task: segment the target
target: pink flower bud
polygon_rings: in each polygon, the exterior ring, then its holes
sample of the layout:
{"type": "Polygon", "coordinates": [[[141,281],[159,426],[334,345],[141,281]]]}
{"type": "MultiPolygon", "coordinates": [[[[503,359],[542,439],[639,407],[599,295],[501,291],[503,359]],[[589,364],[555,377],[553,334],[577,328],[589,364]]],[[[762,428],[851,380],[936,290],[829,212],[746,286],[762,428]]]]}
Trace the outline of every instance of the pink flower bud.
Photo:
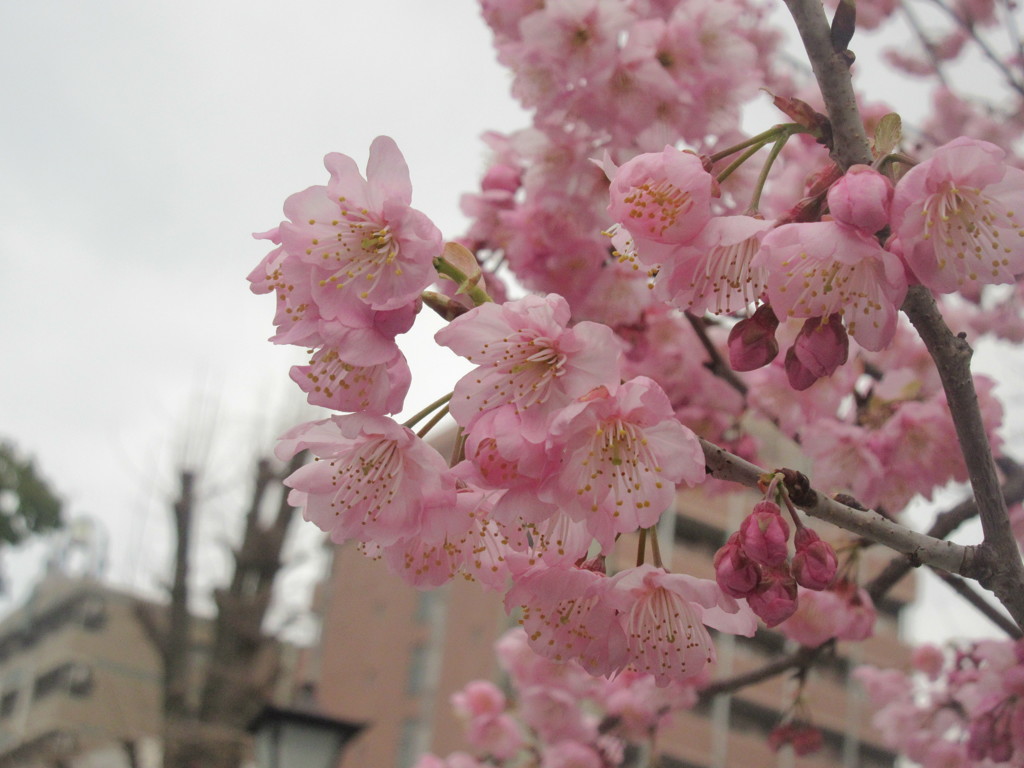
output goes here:
{"type": "Polygon", "coordinates": [[[748,371],[757,369],[770,363],[778,354],[779,348],[774,335],[779,323],[770,306],[763,303],[751,317],[741,320],[731,329],[728,339],[729,363],[735,371],[748,371]]]}
{"type": "Polygon", "coordinates": [[[782,516],[778,505],[770,501],[762,501],[756,505],[753,512],[745,518],[739,530],[741,546],[745,554],[754,561],[763,565],[774,567],[782,565],[786,561],[788,554],[789,527],[782,516]]]}
{"type": "Polygon", "coordinates": [[[769,747],[776,752],[782,747],[788,744],[793,747],[796,756],[804,756],[819,751],[825,742],[821,730],[806,723],[789,722],[775,727],[769,734],[768,739],[769,747]]]}
{"type": "Polygon", "coordinates": [[[836,221],[870,235],[879,231],[889,224],[889,212],[894,193],[894,189],[889,179],[866,165],[854,165],[828,190],[827,199],[831,214],[836,221]]]}
{"type": "Polygon", "coordinates": [[[792,347],[787,353],[785,367],[791,386],[798,391],[806,389],[819,378],[830,376],[838,367],[846,362],[848,357],[849,341],[846,330],[838,313],[824,318],[810,318],[803,325],[792,347]]]}
{"type": "Polygon", "coordinates": [[[770,628],[775,626],[790,617],[796,610],[798,605],[797,584],[785,569],[774,569],[767,573],[762,572],[762,580],[755,592],[747,597],[747,602],[756,615],[770,628]]]}
{"type": "Polygon", "coordinates": [[[744,553],[739,541],[739,533],[733,533],[726,544],[718,550],[714,558],[714,566],[718,585],[727,594],[735,598],[747,597],[755,590],[760,580],[760,571],[756,564],[744,553]]]}
{"type": "Polygon", "coordinates": [[[802,527],[795,532],[794,541],[796,551],[791,564],[792,574],[798,584],[808,589],[819,591],[829,588],[835,578],[838,564],[835,550],[826,542],[822,541],[814,531],[806,527],[802,527]]]}

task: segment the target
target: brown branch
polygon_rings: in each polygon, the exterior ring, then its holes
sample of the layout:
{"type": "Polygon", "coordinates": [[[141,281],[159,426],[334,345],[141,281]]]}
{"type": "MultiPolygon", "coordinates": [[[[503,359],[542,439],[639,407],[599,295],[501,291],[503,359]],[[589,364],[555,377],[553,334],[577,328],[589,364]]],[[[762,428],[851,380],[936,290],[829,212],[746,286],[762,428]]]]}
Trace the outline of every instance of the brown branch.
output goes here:
{"type": "MultiPolygon", "coordinates": [[[[803,646],[796,651],[773,661],[756,670],[718,681],[702,689],[701,698],[706,700],[716,695],[734,692],[742,688],[784,673],[789,670],[804,667],[814,663],[822,646],[814,648],[803,646]]],[[[961,524],[977,515],[977,506],[973,498],[969,498],[938,515],[926,534],[938,538],[945,538],[958,528],[961,524]]],[[[903,556],[893,558],[882,572],[864,586],[873,601],[877,602],[902,578],[915,566],[911,559],[903,556]]],[[[1002,489],[1008,505],[1024,501],[1024,469],[1007,459],[1001,459],[1001,466],[1008,479],[1002,489]]]]}
{"type": "Polygon", "coordinates": [[[960,578],[944,572],[932,569],[934,573],[949,586],[964,600],[975,608],[993,623],[1012,638],[1017,639],[1021,638],[1024,634],[1011,620],[986,601],[984,597],[976,592],[969,583],[960,578]]]}
{"type": "MultiPolygon", "coordinates": [[[[984,543],[966,552],[967,556],[958,569],[923,559],[928,564],[975,579],[998,598],[1020,626],[1024,626],[1024,566],[1011,533],[988,441],[981,418],[969,365],[971,350],[965,339],[953,336],[944,322],[930,293],[920,285],[911,288],[902,308],[916,328],[934,361],[941,378],[982,521],[984,533],[984,543]]],[[[822,93],[832,126],[833,144],[832,156],[843,170],[855,163],[871,163],[871,152],[858,110],[846,58],[832,47],[829,24],[820,0],[785,0],[797,26],[822,93]]],[[[871,539],[891,545],[888,541],[869,535],[871,539]]]]}
{"type": "Polygon", "coordinates": [[[996,467],[981,414],[970,368],[973,351],[963,335],[954,335],[945,323],[930,292],[922,285],[911,287],[902,308],[912,322],[934,361],[941,380],[982,523],[984,540],[977,548],[977,555],[961,574],[977,580],[982,586],[993,592],[1019,625],[1024,627],[1024,566],[1010,525],[1005,502],[999,485],[996,467]]]}
{"type": "Polygon", "coordinates": [[[844,51],[836,51],[833,47],[830,27],[821,0],[784,0],[795,22],[820,89],[831,124],[833,143],[831,156],[843,171],[855,164],[870,164],[873,160],[868,140],[858,108],[850,74],[849,63],[844,51]]]}
{"type": "Polygon", "coordinates": [[[685,315],[710,359],[705,365],[714,375],[722,379],[745,397],[748,391],[747,385],[737,377],[730,365],[723,359],[719,351],[708,335],[704,320],[687,311],[685,315]]]}
{"type": "MultiPolygon", "coordinates": [[[[929,536],[942,539],[947,538],[964,522],[977,516],[978,508],[973,497],[969,497],[952,508],[938,515],[927,532],[929,536]]],[[[916,565],[906,557],[894,557],[880,573],[864,587],[874,600],[878,601],[883,595],[916,565]]],[[[1008,506],[1024,501],[1024,469],[1005,458],[1001,459],[1007,479],[1002,488],[1002,493],[1008,506]]]]}
{"type": "MultiPolygon", "coordinates": [[[[808,487],[797,494],[791,494],[793,502],[811,516],[832,524],[909,556],[916,562],[931,565],[963,576],[972,561],[973,548],[959,545],[914,531],[872,510],[859,510],[836,501],[808,487]]],[[[760,478],[767,471],[702,438],[707,471],[714,477],[757,489],[760,478]]]]}
{"type": "Polygon", "coordinates": [[[833,646],[835,641],[829,640],[821,645],[814,647],[804,646],[757,669],[722,680],[713,682],[701,689],[699,693],[701,700],[706,701],[718,695],[728,694],[758,683],[784,673],[790,670],[807,667],[814,663],[824,650],[833,646]]]}

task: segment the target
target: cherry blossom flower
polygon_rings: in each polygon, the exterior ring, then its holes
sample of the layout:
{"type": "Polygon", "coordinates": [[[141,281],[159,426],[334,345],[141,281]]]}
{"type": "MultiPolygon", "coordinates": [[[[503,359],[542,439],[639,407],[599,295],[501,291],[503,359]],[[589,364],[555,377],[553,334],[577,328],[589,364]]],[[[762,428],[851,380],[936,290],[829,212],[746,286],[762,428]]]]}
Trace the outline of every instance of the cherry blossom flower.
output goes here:
{"type": "Polygon", "coordinates": [[[597,388],[559,412],[548,430],[561,462],[540,490],[540,498],[564,510],[574,519],[585,520],[598,540],[611,540],[609,533],[621,533],[652,526],[672,503],[677,483],[697,484],[705,478],[704,454],[695,435],[675,419],[668,397],[655,382],[645,377],[639,377],[625,383],[612,393],[605,387],[597,388]]]}
{"type": "Polygon", "coordinates": [[[972,283],[1012,283],[1024,267],[1024,171],[1006,165],[1004,152],[993,144],[961,136],[935,150],[932,157],[911,169],[897,184],[892,207],[892,229],[898,244],[897,248],[919,281],[936,292],[949,293],[972,283]]]}
{"type": "Polygon", "coordinates": [[[479,366],[457,382],[450,407],[452,415],[461,426],[469,430],[482,413],[510,403],[522,419],[523,432],[530,439],[544,435],[551,414],[597,386],[617,386],[620,374],[620,345],[609,327],[586,321],[569,328],[570,307],[562,297],[553,294],[545,297],[528,296],[502,305],[485,304],[458,317],[435,335],[436,341],[479,366]]]}
{"type": "Polygon", "coordinates": [[[837,222],[868,235],[877,233],[889,224],[890,207],[894,192],[892,184],[889,179],[866,165],[854,165],[828,190],[827,199],[830,213],[837,222]]]}
{"type": "Polygon", "coordinates": [[[537,566],[519,576],[504,599],[507,612],[518,606],[521,610],[520,622],[526,631],[530,646],[535,652],[556,661],[576,660],[593,675],[607,675],[626,666],[626,639],[622,629],[616,621],[614,608],[607,598],[610,585],[608,577],[589,570],[573,568],[537,566]]]}
{"type": "Polygon", "coordinates": [[[868,350],[880,350],[890,342],[895,332],[898,310],[907,290],[904,270],[898,258],[881,247],[873,237],[835,222],[815,222],[783,225],[765,235],[759,252],[752,262],[753,266],[766,268],[768,272],[767,292],[775,313],[780,319],[791,317],[801,318],[824,317],[838,313],[843,315],[849,333],[868,350]]]}
{"type": "Polygon", "coordinates": [[[406,428],[385,417],[356,413],[299,425],[283,435],[275,452],[284,461],[302,450],[308,450],[318,459],[300,468],[284,481],[293,490],[289,495],[290,504],[304,508],[303,516],[329,534],[336,544],[352,539],[386,545],[418,535],[429,527],[424,515],[428,508],[451,508],[455,501],[454,485],[447,471],[447,464],[438,452],[406,428]]]}
{"type": "Polygon", "coordinates": [[[690,245],[675,251],[670,262],[663,264],[656,283],[658,294],[666,296],[677,306],[697,314],[707,311],[716,314],[738,313],[757,300],[766,287],[767,275],[764,268],[751,266],[763,237],[773,226],[770,222],[748,216],[717,216],[710,219],[690,245]]]}
{"type": "Polygon", "coordinates": [[[317,285],[325,289],[320,298],[321,305],[330,304],[336,312],[344,312],[344,304],[354,300],[363,301],[375,309],[392,309],[414,301],[435,278],[433,259],[441,253],[441,234],[424,214],[410,207],[412,190],[407,166],[393,139],[379,136],[371,145],[366,178],[362,177],[353,159],[338,153],[327,154],[324,163],[332,178],[327,186],[315,186],[289,197],[285,204],[285,213],[289,220],[281,223],[280,236],[285,250],[317,268],[322,273],[317,285]]]}
{"type": "Polygon", "coordinates": [[[662,260],[658,257],[667,251],[651,244],[681,245],[692,241],[710,219],[710,203],[715,187],[714,178],[705,170],[698,156],[667,146],[662,152],[639,155],[608,174],[611,178],[609,212],[614,220],[631,233],[640,257],[648,264],[662,260]]]}
{"type": "Polygon", "coordinates": [[[735,634],[753,635],[757,623],[746,608],[724,593],[715,582],[686,575],[670,573],[650,565],[641,565],[621,572],[610,578],[619,621],[625,633],[630,667],[639,672],[651,674],[659,686],[686,679],[702,672],[715,658],[715,650],[705,625],[735,634]]]}
{"type": "Polygon", "coordinates": [[[754,509],[742,522],[739,531],[739,542],[747,556],[756,563],[773,567],[782,565],[788,557],[788,549],[789,527],[782,515],[779,506],[773,502],[765,500],[755,505],[754,509]]]}
{"type": "MultiPolygon", "coordinates": [[[[276,293],[277,309],[274,320],[277,332],[270,340],[277,344],[291,344],[307,346],[318,339],[317,327],[321,316],[313,298],[312,284],[314,277],[314,268],[288,253],[284,248],[279,246],[270,252],[248,276],[252,291],[257,294],[276,293]]],[[[253,235],[258,239],[267,239],[280,244],[279,229],[253,235]]]]}

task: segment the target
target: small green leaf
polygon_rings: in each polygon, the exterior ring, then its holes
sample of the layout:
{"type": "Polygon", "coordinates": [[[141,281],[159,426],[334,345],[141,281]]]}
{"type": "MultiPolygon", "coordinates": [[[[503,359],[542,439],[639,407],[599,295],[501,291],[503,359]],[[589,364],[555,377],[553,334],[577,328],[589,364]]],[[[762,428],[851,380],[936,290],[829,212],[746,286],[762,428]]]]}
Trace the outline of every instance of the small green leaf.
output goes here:
{"type": "Polygon", "coordinates": [[[876,126],[874,138],[874,148],[876,156],[881,157],[891,153],[899,146],[902,136],[902,124],[900,116],[895,113],[889,113],[882,117],[876,126]]]}

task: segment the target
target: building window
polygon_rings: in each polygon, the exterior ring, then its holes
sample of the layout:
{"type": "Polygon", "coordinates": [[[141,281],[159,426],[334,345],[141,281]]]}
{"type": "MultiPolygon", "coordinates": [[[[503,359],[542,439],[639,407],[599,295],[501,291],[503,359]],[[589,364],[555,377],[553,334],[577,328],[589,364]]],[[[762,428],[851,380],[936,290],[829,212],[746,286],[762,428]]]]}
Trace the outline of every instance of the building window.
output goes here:
{"type": "Polygon", "coordinates": [[[57,692],[65,689],[70,668],[70,664],[63,664],[48,671],[36,678],[33,689],[33,699],[37,700],[45,698],[57,692]]]}

